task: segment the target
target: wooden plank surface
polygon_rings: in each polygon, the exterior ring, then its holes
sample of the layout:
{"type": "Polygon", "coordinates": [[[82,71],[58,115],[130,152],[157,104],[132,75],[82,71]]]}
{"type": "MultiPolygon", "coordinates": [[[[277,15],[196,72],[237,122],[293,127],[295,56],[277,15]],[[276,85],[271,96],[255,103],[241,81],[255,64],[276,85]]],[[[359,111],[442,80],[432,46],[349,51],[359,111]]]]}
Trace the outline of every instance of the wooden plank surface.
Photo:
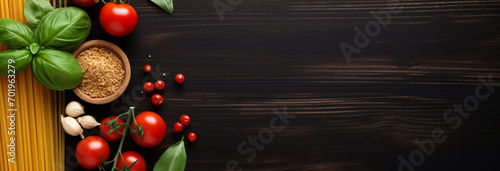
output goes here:
{"type": "MultiPolygon", "coordinates": [[[[228,162],[235,159],[244,170],[398,170],[400,155],[408,160],[410,153],[420,147],[413,141],[428,139],[435,128],[442,128],[448,137],[445,142],[436,144],[434,153],[425,157],[422,165],[416,166],[416,170],[499,170],[499,101],[498,88],[487,99],[479,101],[479,107],[455,130],[450,128],[455,124],[443,121],[443,114],[455,104],[462,104],[465,98],[474,94],[480,77],[487,79],[491,75],[494,82],[500,82],[500,52],[499,17],[500,1],[400,1],[401,13],[392,15],[390,23],[358,54],[353,54],[351,64],[347,62],[339,46],[342,41],[354,45],[355,27],[363,28],[371,21],[376,21],[369,12],[385,10],[391,1],[379,0],[330,1],[286,0],[245,0],[232,11],[225,11],[222,23],[215,11],[212,0],[188,1],[175,1],[175,12],[170,16],[150,2],[134,0],[130,2],[139,13],[139,24],[132,34],[123,38],[115,38],[103,32],[98,21],[98,13],[102,4],[86,9],[94,21],[89,39],[102,39],[110,41],[121,47],[130,59],[132,70],[131,83],[124,96],[116,103],[100,106],[85,104],[87,113],[99,119],[125,111],[127,105],[135,105],[137,112],[151,110],[160,113],[167,123],[168,131],[165,139],[159,146],[152,148],[140,148],[129,138],[125,150],[137,150],[147,159],[148,171],[167,147],[180,140],[180,135],[172,132],[172,127],[181,114],[188,114],[194,119],[183,135],[193,131],[198,134],[198,142],[186,146],[188,158],[186,170],[225,170],[228,162]],[[273,140],[249,162],[245,160],[251,155],[238,153],[238,146],[250,136],[257,136],[261,129],[268,128],[276,109],[281,112],[285,107],[288,114],[297,116],[281,131],[273,134],[273,140]],[[162,107],[153,107],[149,100],[151,95],[140,94],[140,88],[145,81],[156,81],[152,76],[160,76],[168,85],[161,93],[166,100],[162,107]],[[185,86],[174,86],[173,76],[180,72],[186,76],[185,86]],[[149,75],[142,72],[142,66],[149,63],[161,72],[149,75]]],[[[80,138],[67,136],[66,170],[82,170],[71,156],[71,150],[75,147],[80,138]]],[[[79,100],[71,91],[66,91],[66,101],[79,100]]],[[[112,155],[118,144],[112,142],[112,155]]]]}

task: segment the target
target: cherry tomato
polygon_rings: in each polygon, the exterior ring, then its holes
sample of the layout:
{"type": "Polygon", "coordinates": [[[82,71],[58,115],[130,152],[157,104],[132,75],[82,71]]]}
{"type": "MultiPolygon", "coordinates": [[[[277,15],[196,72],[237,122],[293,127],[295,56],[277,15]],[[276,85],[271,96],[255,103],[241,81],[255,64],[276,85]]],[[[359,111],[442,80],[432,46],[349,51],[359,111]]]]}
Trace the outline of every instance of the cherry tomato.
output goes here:
{"type": "Polygon", "coordinates": [[[124,160],[126,165],[128,166],[132,165],[135,161],[137,161],[133,166],[130,171],[146,171],[146,162],[142,155],[139,154],[139,153],[132,151],[125,151],[127,152],[123,152],[121,156],[119,156],[117,161],[116,166],[119,169],[123,169],[124,167],[122,159],[122,156],[124,160]]]}
{"type": "Polygon", "coordinates": [[[163,102],[163,97],[161,95],[157,94],[153,95],[151,99],[152,103],[156,106],[160,106],[163,102]]]}
{"type": "Polygon", "coordinates": [[[145,84],[144,82],[143,88],[145,92],[149,93],[153,91],[155,87],[153,83],[151,82],[146,82],[145,84]]]}
{"type": "Polygon", "coordinates": [[[180,118],[180,123],[182,123],[182,125],[187,126],[190,124],[191,120],[189,116],[187,115],[182,115],[180,118]]]}
{"type": "Polygon", "coordinates": [[[145,65],[143,69],[144,69],[144,72],[149,73],[151,72],[151,67],[148,63],[147,65],[145,65]]]}
{"type": "Polygon", "coordinates": [[[183,126],[180,122],[176,122],[174,125],[173,129],[175,133],[176,132],[177,133],[182,131],[183,130],[183,126]]]}
{"type": "Polygon", "coordinates": [[[197,136],[194,132],[190,132],[192,133],[188,134],[188,140],[191,142],[195,142],[197,138],[197,136]]]}
{"type": "MultiPolygon", "coordinates": [[[[110,130],[110,126],[105,124],[110,122],[110,118],[108,117],[107,117],[100,123],[99,128],[99,130],[101,134],[104,139],[110,142],[113,142],[121,139],[122,135],[114,131],[109,134],[107,134],[110,130]]],[[[120,118],[117,118],[116,121],[117,124],[124,123],[120,118]]],[[[118,131],[123,132],[125,126],[120,126],[119,128],[118,126],[118,131]]],[[[114,119],[118,116],[112,116],[113,120],[114,119]]]]}
{"type": "Polygon", "coordinates": [[[183,83],[185,79],[185,77],[181,74],[180,73],[176,75],[175,78],[175,82],[178,84],[183,84],[183,83]]]}
{"type": "Polygon", "coordinates": [[[136,27],[138,22],[138,18],[137,14],[135,10],[131,5],[124,3],[107,2],[102,8],[100,12],[99,18],[101,26],[105,31],[111,35],[118,37],[122,37],[130,34],[136,27]]]}
{"type": "Polygon", "coordinates": [[[110,151],[108,143],[102,138],[97,136],[90,136],[85,138],[79,142],[76,148],[76,158],[79,164],[83,167],[87,169],[94,169],[98,167],[102,160],[106,161],[108,159],[110,151]],[[103,157],[103,159],[101,159],[101,158],[101,153],[103,157]]]}
{"type": "MultiPolygon", "coordinates": [[[[134,141],[139,145],[143,147],[151,147],[156,145],[160,143],[163,139],[167,130],[166,125],[162,117],[155,113],[150,111],[145,111],[147,112],[143,112],[136,116],[136,120],[137,124],[143,127],[143,138],[142,136],[138,142],[137,138],[137,134],[131,132],[131,136],[134,141]]],[[[137,129],[134,123],[132,123],[131,126],[132,129],[137,129]]]]}
{"type": "Polygon", "coordinates": [[[71,1],[77,5],[77,6],[84,7],[88,7],[92,6],[96,4],[95,0],[73,0],[71,1]]]}
{"type": "Polygon", "coordinates": [[[159,80],[155,82],[155,86],[154,84],[156,90],[163,90],[165,87],[165,83],[163,81],[159,80]]]}

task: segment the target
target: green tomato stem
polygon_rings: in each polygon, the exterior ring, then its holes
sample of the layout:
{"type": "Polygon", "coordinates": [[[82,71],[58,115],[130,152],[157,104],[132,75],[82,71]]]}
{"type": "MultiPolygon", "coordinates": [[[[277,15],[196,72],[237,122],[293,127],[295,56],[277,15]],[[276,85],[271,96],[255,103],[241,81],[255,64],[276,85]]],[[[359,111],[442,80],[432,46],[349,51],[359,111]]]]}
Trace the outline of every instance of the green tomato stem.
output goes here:
{"type": "MultiPolygon", "coordinates": [[[[130,116],[129,112],[124,112],[126,113],[123,113],[117,116],[115,119],[116,121],[116,118],[120,118],[125,115],[127,115],[127,119],[129,114],[130,116]]],[[[130,110],[130,109],[129,108],[129,110],[130,110]]]]}
{"type": "MultiPolygon", "coordinates": [[[[120,144],[113,160],[114,161],[113,164],[112,171],[116,170],[117,169],[116,165],[118,157],[120,156],[123,144],[128,130],[128,127],[126,127],[123,131],[123,135],[120,141],[120,144]]],[[[132,118],[136,115],[134,115],[134,111],[135,107],[130,107],[128,112],[126,112],[128,115],[126,123],[126,125],[130,125],[131,120],[132,122],[131,116],[132,118]]]]}

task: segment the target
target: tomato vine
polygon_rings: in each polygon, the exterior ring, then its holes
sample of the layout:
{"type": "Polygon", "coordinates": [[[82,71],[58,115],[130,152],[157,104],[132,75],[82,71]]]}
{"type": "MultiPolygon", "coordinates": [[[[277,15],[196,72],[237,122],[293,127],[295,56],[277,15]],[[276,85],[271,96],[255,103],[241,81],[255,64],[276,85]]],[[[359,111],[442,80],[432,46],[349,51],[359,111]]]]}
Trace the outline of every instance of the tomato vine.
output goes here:
{"type": "Polygon", "coordinates": [[[115,118],[110,120],[110,122],[105,124],[110,126],[110,131],[106,134],[111,134],[112,132],[116,132],[122,135],[118,149],[113,160],[108,161],[104,161],[102,155],[101,156],[102,161],[98,168],[101,170],[105,170],[105,168],[104,167],[112,163],[113,163],[112,171],[116,170],[125,171],[130,170],[137,161],[136,161],[129,166],[125,164],[125,163],[122,156],[122,159],[124,168],[122,169],[118,169],[117,166],[118,157],[121,156],[122,149],[125,138],[129,128],[131,132],[134,133],[139,134],[138,139],[144,136],[144,132],[142,126],[138,125],[135,119],[135,115],[134,111],[135,107],[130,107],[128,111],[119,115],[119,116],[115,118]],[[123,116],[127,116],[126,122],[124,123],[120,123],[118,124],[116,120],[123,116]],[[126,126],[122,133],[117,129],[122,126],[126,126]],[[132,120],[137,129],[132,129],[130,125],[131,125],[132,120]]]}

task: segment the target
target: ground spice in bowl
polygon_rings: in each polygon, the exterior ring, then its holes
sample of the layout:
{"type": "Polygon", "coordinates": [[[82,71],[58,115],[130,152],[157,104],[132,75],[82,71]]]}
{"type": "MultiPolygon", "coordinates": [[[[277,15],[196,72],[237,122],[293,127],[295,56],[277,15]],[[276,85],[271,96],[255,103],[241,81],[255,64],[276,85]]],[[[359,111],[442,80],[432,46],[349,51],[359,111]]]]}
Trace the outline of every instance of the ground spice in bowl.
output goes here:
{"type": "Polygon", "coordinates": [[[93,98],[101,98],[109,96],[113,94],[117,91],[121,84],[124,80],[125,75],[125,71],[121,61],[115,53],[108,49],[100,47],[92,47],[81,52],[76,58],[80,65],[84,74],[84,78],[82,82],[78,87],[83,93],[93,98]]]}

